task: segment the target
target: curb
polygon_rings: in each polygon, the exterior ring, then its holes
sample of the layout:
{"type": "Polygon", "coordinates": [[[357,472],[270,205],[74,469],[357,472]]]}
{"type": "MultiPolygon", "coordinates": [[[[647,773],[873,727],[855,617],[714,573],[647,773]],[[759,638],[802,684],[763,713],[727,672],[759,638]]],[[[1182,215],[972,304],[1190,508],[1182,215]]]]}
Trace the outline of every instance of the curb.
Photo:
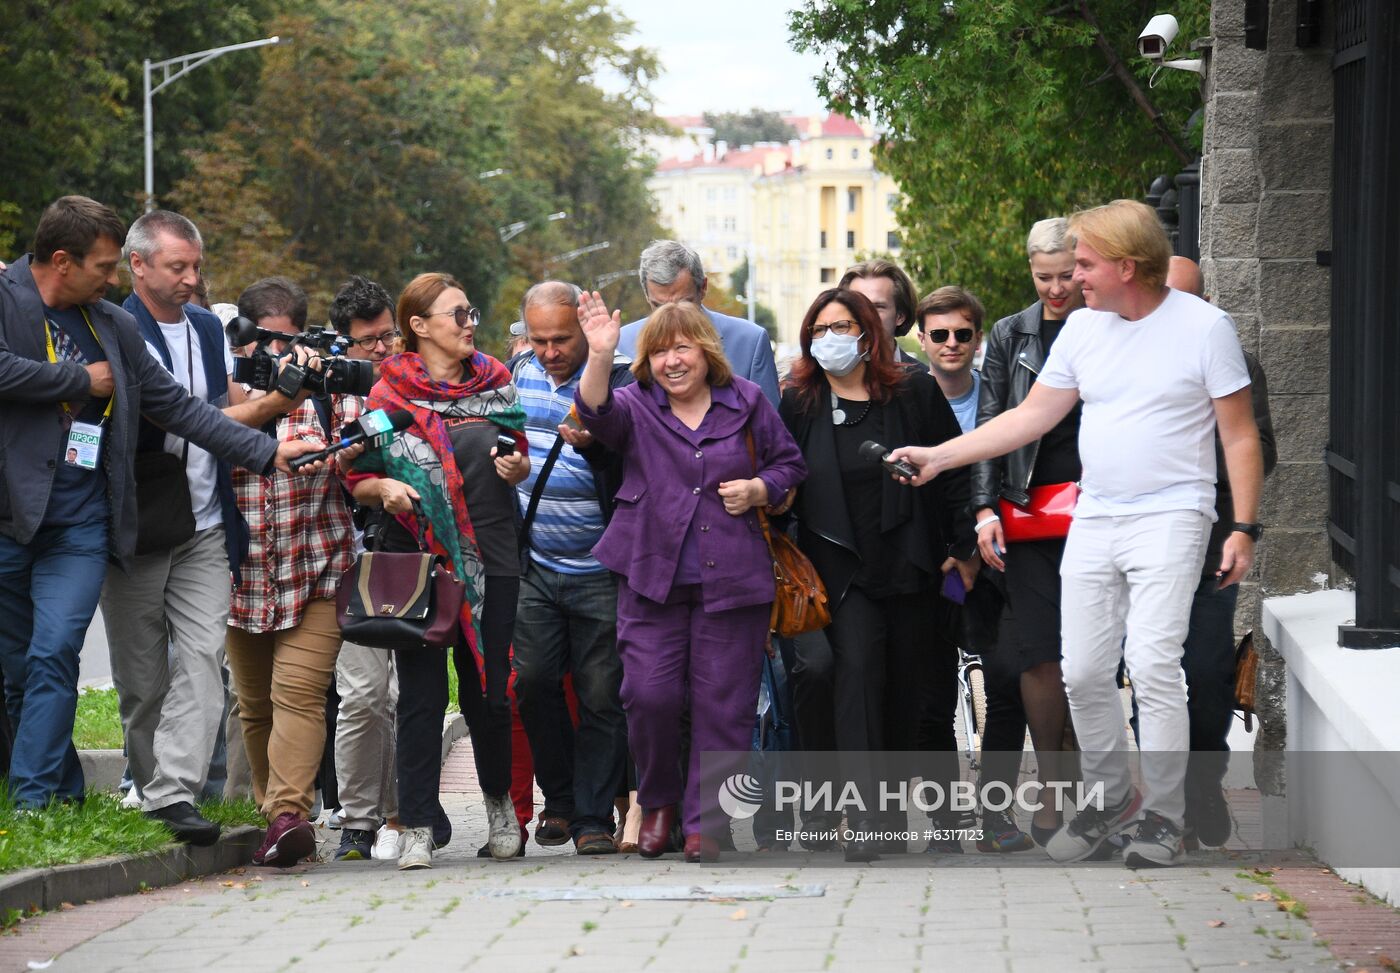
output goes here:
{"type": "MultiPolygon", "coordinates": [[[[76,904],[135,893],[225,871],[248,864],[262,840],[264,829],[246,825],[227,830],[213,846],[199,847],[177,843],[152,852],[95,859],[80,863],[24,870],[0,878],[0,915],[12,909],[24,913],[55,910],[65,903],[76,904]]],[[[80,751],[80,758],[93,789],[115,790],[117,781],[107,784],[100,769],[120,773],[125,760],[120,751],[80,751]]],[[[467,735],[467,726],[461,713],[446,715],[442,731],[441,760],[445,761],[454,743],[467,735]]]]}
{"type": "Polygon", "coordinates": [[[464,717],[459,713],[446,714],[443,727],[441,751],[441,762],[445,763],[453,744],[458,740],[468,735],[468,730],[464,717]]]}
{"type": "MultiPolygon", "coordinates": [[[[176,843],[154,852],[101,858],[79,863],[24,870],[0,878],[0,914],[12,909],[25,913],[58,909],[64,903],[76,904],[135,893],[225,871],[248,864],[262,840],[264,829],[246,825],[227,830],[213,846],[199,847],[176,843]]],[[[446,715],[442,731],[441,758],[445,761],[454,743],[467,735],[467,726],[461,713],[446,715]]],[[[103,764],[120,775],[124,760],[120,751],[81,751],[85,774],[103,764]]],[[[89,774],[89,783],[100,789],[115,790],[115,780],[109,788],[89,774]]]]}
{"type": "Polygon", "coordinates": [[[15,910],[23,912],[58,909],[63,903],[75,904],[139,892],[144,888],[156,888],[246,865],[261,842],[263,829],[245,825],[226,831],[214,845],[203,847],[175,844],[154,852],[97,859],[86,862],[20,871],[0,880],[0,911],[15,910]]]}

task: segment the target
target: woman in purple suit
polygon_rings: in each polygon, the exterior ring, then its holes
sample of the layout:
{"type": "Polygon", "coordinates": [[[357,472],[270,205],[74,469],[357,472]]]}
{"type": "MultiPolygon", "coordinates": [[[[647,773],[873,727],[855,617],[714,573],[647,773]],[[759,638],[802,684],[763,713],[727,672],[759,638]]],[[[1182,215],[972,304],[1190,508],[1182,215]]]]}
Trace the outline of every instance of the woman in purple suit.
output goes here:
{"type": "Polygon", "coordinates": [[[636,343],[635,385],[610,390],[608,376],[620,335],[620,314],[609,314],[598,293],[582,296],[578,311],[590,352],[575,399],[583,424],[600,442],[623,456],[624,473],[613,517],[593,555],[620,576],[617,639],[624,670],[622,693],[644,816],[638,844],[641,855],[652,858],[666,852],[684,786],[685,859],[711,862],[718,857],[717,838],[726,823],[714,788],[702,786],[701,755],[705,752],[736,752],[749,750],[774,587],[771,561],[755,510],[778,502],[807,475],[796,444],[757,385],[732,374],[713,324],[696,303],[667,303],[651,313],[636,343]],[[691,715],[690,761],[684,784],[680,770],[681,714],[688,705],[691,715]]]}

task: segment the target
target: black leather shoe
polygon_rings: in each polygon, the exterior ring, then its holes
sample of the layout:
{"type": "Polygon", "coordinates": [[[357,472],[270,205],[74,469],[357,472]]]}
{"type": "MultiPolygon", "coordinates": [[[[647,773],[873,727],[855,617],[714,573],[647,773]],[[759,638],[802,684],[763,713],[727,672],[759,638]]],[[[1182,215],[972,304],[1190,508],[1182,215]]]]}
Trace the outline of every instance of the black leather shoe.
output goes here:
{"type": "Polygon", "coordinates": [[[178,840],[197,846],[206,846],[214,844],[222,833],[219,825],[204,818],[198,812],[190,802],[179,802],[159,809],[144,812],[147,816],[164,824],[175,836],[178,840]]]}
{"type": "Polygon", "coordinates": [[[854,839],[846,843],[844,851],[844,858],[846,862],[855,863],[867,863],[879,860],[880,856],[878,849],[879,845],[877,841],[865,839],[854,839]]]}

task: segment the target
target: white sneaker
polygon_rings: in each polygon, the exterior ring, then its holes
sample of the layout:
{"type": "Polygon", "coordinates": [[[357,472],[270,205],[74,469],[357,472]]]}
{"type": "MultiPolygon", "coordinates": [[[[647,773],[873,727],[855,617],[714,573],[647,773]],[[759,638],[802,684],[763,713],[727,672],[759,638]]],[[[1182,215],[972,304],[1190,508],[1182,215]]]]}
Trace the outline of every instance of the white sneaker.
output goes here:
{"type": "Polygon", "coordinates": [[[394,860],[400,858],[401,838],[401,832],[386,825],[382,825],[377,831],[374,843],[371,849],[371,858],[377,860],[394,860]]]}
{"type": "Polygon", "coordinates": [[[133,785],[126,793],[119,805],[125,809],[141,809],[143,802],[143,798],[138,788],[133,785]]]}
{"type": "Polygon", "coordinates": [[[399,870],[412,870],[432,867],[432,844],[431,829],[426,827],[408,828],[402,832],[401,846],[398,855],[399,870]]]}
{"type": "Polygon", "coordinates": [[[488,846],[492,858],[499,860],[509,860],[517,856],[521,847],[520,829],[510,796],[507,794],[495,797],[486,794],[484,800],[488,815],[489,831],[488,846]]]}
{"type": "Polygon", "coordinates": [[[331,811],[327,818],[327,828],[334,830],[338,830],[342,829],[345,817],[344,808],[336,808],[331,811]]]}
{"type": "Polygon", "coordinates": [[[1132,868],[1171,866],[1179,862],[1184,855],[1182,830],[1154,811],[1148,811],[1124,850],[1124,861],[1126,866],[1132,868]]]}

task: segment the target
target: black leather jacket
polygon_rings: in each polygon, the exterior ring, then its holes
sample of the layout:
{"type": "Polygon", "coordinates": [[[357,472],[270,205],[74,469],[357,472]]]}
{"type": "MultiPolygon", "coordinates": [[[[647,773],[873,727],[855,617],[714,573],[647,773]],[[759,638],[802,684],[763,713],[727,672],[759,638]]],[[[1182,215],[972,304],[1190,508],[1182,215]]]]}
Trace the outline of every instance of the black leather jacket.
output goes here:
{"type": "MultiPolygon", "coordinates": [[[[978,426],[1020,404],[1026,397],[1044,365],[1045,355],[1040,333],[1042,303],[1038,301],[1026,309],[997,321],[988,336],[981,374],[981,383],[976,421],[978,426]]],[[[972,466],[971,509],[974,514],[985,507],[996,509],[999,496],[1024,506],[1029,500],[1027,489],[1033,472],[1040,442],[1036,440],[1002,457],[977,463],[972,466]]]]}

